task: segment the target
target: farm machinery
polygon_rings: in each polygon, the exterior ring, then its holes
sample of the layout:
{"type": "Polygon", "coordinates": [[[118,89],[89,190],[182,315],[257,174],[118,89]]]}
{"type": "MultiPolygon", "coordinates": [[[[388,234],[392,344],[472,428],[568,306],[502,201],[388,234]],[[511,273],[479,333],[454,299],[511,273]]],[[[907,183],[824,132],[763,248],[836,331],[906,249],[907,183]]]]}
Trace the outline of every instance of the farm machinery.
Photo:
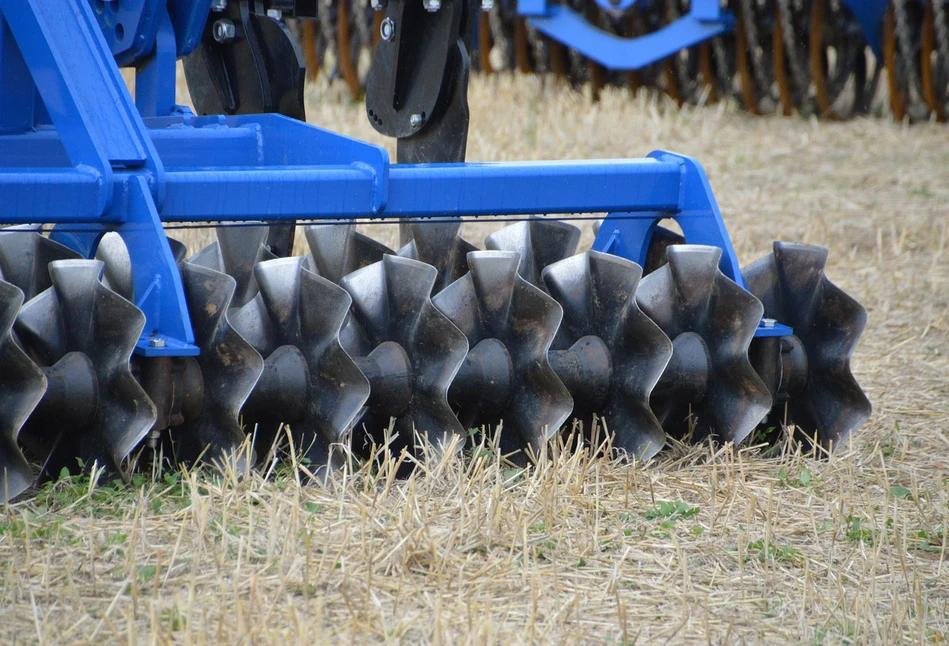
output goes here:
{"type": "Polygon", "coordinates": [[[694,159],[659,150],[642,159],[466,164],[468,49],[475,17],[468,4],[389,0],[384,17],[393,47],[377,51],[369,77],[367,113],[375,128],[398,139],[398,163],[391,164],[386,150],[304,123],[302,59],[282,17],[317,15],[317,4],[287,0],[0,0],[0,382],[0,471],[5,502],[39,481],[98,467],[120,476],[129,472],[131,457],[149,452],[177,463],[233,461],[249,469],[285,434],[319,480],[383,443],[411,455],[463,445],[471,428],[500,428],[500,448],[513,462],[540,459],[549,440],[573,418],[586,433],[597,423],[609,430],[614,451],[629,459],[648,459],[671,437],[684,441],[742,442],[757,429],[774,434],[788,428],[817,451],[837,446],[866,420],[871,408],[848,365],[867,316],[862,307],[827,279],[824,247],[775,242],[773,254],[741,270],[705,173],[694,159]],[[166,233],[166,225],[188,226],[212,222],[218,241],[192,254],[166,233]],[[482,251],[458,236],[463,219],[500,215],[513,222],[489,235],[482,251]],[[356,222],[399,221],[403,247],[394,251],[353,229],[356,222]],[[593,248],[578,253],[579,230],[557,216],[603,216],[593,248]],[[176,63],[181,56],[197,113],[176,103],[176,63]],[[293,257],[294,232],[304,230],[309,253],[293,257]],[[119,66],[135,67],[134,98],[123,79],[119,66]]]}
{"type": "MultiPolygon", "coordinates": [[[[653,87],[681,104],[709,103],[731,96],[752,114],[813,114],[833,120],[869,113],[884,75],[890,111],[896,119],[945,119],[949,92],[949,4],[944,0],[586,0],[482,0],[473,57],[478,68],[486,74],[515,69],[524,74],[551,74],[579,87],[590,87],[595,100],[606,85],[640,89],[653,87]]],[[[382,0],[322,0],[319,20],[304,25],[301,36],[312,73],[316,73],[322,60],[326,74],[342,78],[356,97],[362,92],[371,51],[378,45],[382,0]]]]}

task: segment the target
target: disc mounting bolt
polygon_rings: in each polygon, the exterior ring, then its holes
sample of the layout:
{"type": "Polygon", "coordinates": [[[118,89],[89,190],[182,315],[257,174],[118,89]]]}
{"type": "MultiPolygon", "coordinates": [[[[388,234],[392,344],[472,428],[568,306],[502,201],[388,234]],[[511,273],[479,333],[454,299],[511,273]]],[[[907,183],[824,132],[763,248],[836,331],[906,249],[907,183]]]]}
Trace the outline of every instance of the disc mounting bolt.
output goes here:
{"type": "Polygon", "coordinates": [[[762,321],[763,327],[768,328],[774,328],[776,324],[776,320],[772,318],[768,318],[764,317],[766,318],[762,318],[762,321]]]}
{"type": "Polygon", "coordinates": [[[218,19],[213,25],[212,31],[214,39],[218,42],[223,44],[231,41],[236,38],[236,28],[233,22],[228,19],[218,19]]]}
{"type": "Polygon", "coordinates": [[[395,22],[389,18],[385,18],[380,25],[380,35],[383,41],[387,42],[392,40],[395,34],[395,22]]]}
{"type": "Polygon", "coordinates": [[[438,11],[441,7],[441,0],[423,0],[423,6],[427,12],[433,12],[438,11]]]}
{"type": "Polygon", "coordinates": [[[421,127],[424,121],[424,118],[422,114],[415,113],[410,116],[410,125],[412,128],[417,129],[421,127]]]}
{"type": "Polygon", "coordinates": [[[166,344],[164,339],[156,336],[154,336],[149,339],[149,346],[156,348],[164,348],[166,344]]]}

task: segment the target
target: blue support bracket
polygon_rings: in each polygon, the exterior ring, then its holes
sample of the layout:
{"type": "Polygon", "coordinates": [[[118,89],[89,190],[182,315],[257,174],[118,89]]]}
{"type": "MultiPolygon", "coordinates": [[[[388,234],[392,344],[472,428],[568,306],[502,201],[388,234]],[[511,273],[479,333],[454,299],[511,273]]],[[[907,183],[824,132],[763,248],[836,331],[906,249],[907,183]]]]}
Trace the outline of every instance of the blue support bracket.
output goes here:
{"type": "Polygon", "coordinates": [[[843,0],[843,4],[854,14],[861,25],[863,34],[865,39],[879,61],[883,60],[883,35],[884,23],[888,8],[889,0],[843,0]]]}
{"type": "Polygon", "coordinates": [[[54,229],[49,237],[87,257],[93,257],[103,233],[116,231],[125,243],[132,261],[132,274],[135,304],[145,314],[146,324],[136,348],[136,353],[145,356],[197,356],[200,350],[196,345],[184,295],[183,284],[148,186],[140,175],[124,174],[117,183],[115,208],[122,211],[121,222],[114,224],[73,224],[68,227],[54,229]]]}
{"type": "MultiPolygon", "coordinates": [[[[674,220],[682,230],[686,243],[714,246],[723,250],[719,267],[723,274],[747,290],[738,260],[704,169],[691,157],[665,151],[655,151],[647,157],[668,164],[674,164],[680,174],[676,204],[670,208],[608,213],[592,246],[594,250],[621,256],[644,266],[656,226],[664,219],[674,220]]],[[[755,335],[760,337],[789,335],[793,332],[790,327],[773,321],[761,321],[755,335]]]]}

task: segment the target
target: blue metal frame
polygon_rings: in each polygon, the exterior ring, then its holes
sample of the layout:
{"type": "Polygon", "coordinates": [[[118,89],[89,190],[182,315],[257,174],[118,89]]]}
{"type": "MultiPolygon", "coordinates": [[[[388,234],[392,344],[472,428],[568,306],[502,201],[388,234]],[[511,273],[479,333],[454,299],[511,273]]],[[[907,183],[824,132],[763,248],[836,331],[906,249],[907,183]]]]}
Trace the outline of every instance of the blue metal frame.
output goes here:
{"type": "MultiPolygon", "coordinates": [[[[743,285],[738,263],[704,172],[694,159],[661,151],[645,159],[555,162],[391,165],[386,150],[278,115],[197,117],[174,104],[174,25],[166,12],[159,16],[154,50],[139,74],[138,109],[129,94],[89,5],[75,0],[0,0],[0,189],[0,224],[39,222],[58,224],[51,236],[89,257],[106,231],[117,231],[127,244],[132,259],[135,301],[148,321],[136,351],[146,356],[197,354],[181,281],[161,224],[179,222],[360,218],[421,218],[453,216],[609,213],[594,247],[643,262],[651,231],[660,219],[675,218],[689,241],[722,247],[722,272],[743,285]]],[[[788,327],[760,328],[762,336],[789,332],[788,327]]]]}

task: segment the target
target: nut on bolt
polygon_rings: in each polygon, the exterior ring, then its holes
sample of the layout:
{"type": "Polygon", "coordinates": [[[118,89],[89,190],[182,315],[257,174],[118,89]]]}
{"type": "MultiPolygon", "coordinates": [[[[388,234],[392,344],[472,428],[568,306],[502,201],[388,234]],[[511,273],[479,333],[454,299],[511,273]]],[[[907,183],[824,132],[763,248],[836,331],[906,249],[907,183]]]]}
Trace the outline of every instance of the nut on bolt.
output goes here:
{"type": "Polygon", "coordinates": [[[391,41],[395,33],[395,22],[389,18],[385,18],[380,25],[380,35],[383,41],[391,41]]]}
{"type": "Polygon", "coordinates": [[[213,36],[216,41],[223,44],[231,41],[236,38],[236,28],[233,22],[229,19],[219,19],[214,22],[212,30],[213,36]]]}
{"type": "Polygon", "coordinates": [[[164,348],[166,344],[165,340],[160,337],[154,336],[149,339],[149,346],[156,348],[164,348]]]}
{"type": "Polygon", "coordinates": [[[762,318],[762,321],[763,327],[768,328],[774,328],[776,324],[776,320],[772,318],[768,318],[764,317],[766,318],[762,318]]]}

